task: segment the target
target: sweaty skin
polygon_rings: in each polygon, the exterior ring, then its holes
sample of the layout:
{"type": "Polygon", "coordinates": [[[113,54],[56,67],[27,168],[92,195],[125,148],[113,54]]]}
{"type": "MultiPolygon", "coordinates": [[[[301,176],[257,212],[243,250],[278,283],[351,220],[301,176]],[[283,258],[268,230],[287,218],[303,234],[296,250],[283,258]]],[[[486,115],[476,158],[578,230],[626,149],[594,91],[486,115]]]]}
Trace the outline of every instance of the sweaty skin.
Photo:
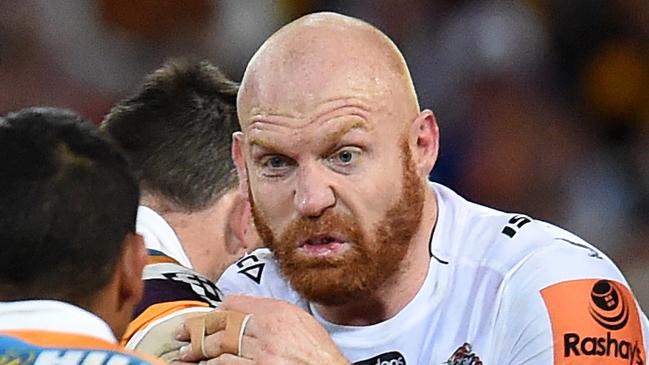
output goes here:
{"type": "MultiPolygon", "coordinates": [[[[251,60],[243,78],[238,100],[238,113],[243,133],[235,137],[235,160],[238,148],[246,167],[239,169],[244,191],[250,189],[256,208],[265,213],[270,229],[280,233],[299,215],[315,216],[330,208],[353,215],[367,229],[374,226],[398,196],[402,186],[394,186],[394,181],[399,182],[402,168],[398,141],[405,135],[423,183],[437,158],[438,131],[432,112],[420,112],[412,81],[403,58],[394,44],[379,31],[362,21],[331,13],[321,13],[304,17],[282,28],[263,45],[251,60]],[[364,145],[366,162],[347,174],[329,174],[313,161],[338,145],[364,145]],[[289,182],[280,184],[268,180],[256,159],[270,152],[287,156],[300,166],[286,178],[289,182]]],[[[334,308],[318,307],[325,318],[337,323],[367,324],[390,318],[411,300],[423,282],[428,268],[427,244],[436,215],[435,195],[426,188],[422,221],[398,272],[370,298],[334,308]]]]}
{"type": "MultiPolygon", "coordinates": [[[[240,191],[250,199],[258,231],[267,243],[272,237],[298,237],[296,242],[273,241],[273,245],[282,245],[283,251],[294,250],[297,266],[310,270],[309,275],[322,272],[322,282],[347,284],[349,277],[342,268],[352,254],[384,252],[377,245],[399,245],[405,248],[401,259],[377,285],[367,285],[371,290],[364,295],[340,302],[314,301],[315,309],[330,322],[349,325],[369,325],[391,318],[410,302],[424,282],[429,266],[428,241],[436,220],[437,208],[434,193],[424,185],[438,154],[438,128],[431,110],[420,111],[413,85],[405,61],[394,44],[382,33],[364,22],[333,13],[318,13],[303,17],[282,28],[262,45],[247,67],[238,96],[238,113],[242,131],[234,135],[232,152],[240,179],[240,191]],[[404,206],[416,212],[414,222],[391,242],[381,241],[381,223],[400,221],[385,219],[404,206]],[[313,231],[313,222],[346,218],[353,232],[349,237],[324,224],[326,232],[313,231]],[[330,246],[304,249],[303,243],[319,239],[324,235],[335,240],[330,246]],[[358,251],[352,236],[359,237],[370,249],[358,251]],[[300,236],[300,221],[307,236],[300,236]]],[[[208,354],[220,364],[268,363],[343,364],[347,362],[317,321],[297,307],[263,298],[231,297],[224,308],[253,314],[243,334],[241,357],[219,352],[223,330],[207,335],[205,342],[208,354]]],[[[180,353],[183,361],[198,361],[201,355],[192,354],[188,346],[180,353]]],[[[177,339],[188,340],[188,329],[180,327],[177,339]]],[[[378,276],[366,275],[367,281],[378,276]]],[[[280,263],[279,250],[274,251],[280,263]]],[[[318,279],[309,284],[318,285],[318,279]]]]}

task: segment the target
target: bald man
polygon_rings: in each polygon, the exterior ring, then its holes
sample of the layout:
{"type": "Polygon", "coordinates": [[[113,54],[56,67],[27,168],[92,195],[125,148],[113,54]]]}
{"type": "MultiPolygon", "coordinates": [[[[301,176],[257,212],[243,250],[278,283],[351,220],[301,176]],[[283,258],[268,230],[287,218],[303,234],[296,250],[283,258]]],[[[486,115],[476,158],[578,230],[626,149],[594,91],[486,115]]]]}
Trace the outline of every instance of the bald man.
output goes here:
{"type": "Polygon", "coordinates": [[[193,341],[180,352],[185,362],[215,357],[217,364],[290,363],[317,364],[589,364],[643,364],[646,356],[648,323],[617,267],[597,249],[567,231],[523,215],[506,213],[468,202],[448,188],[426,180],[438,157],[439,131],[433,112],[420,109],[406,63],[395,45],[377,29],[361,21],[329,12],[304,16],[279,30],[262,45],[247,67],[237,99],[241,132],[234,135],[233,154],[240,178],[240,189],[250,200],[257,229],[268,248],[255,251],[228,268],[217,284],[225,294],[248,294],[227,297],[217,312],[207,315],[199,332],[191,322],[179,329],[179,337],[193,341]],[[247,313],[245,322],[234,320],[236,312],[247,313]]]}

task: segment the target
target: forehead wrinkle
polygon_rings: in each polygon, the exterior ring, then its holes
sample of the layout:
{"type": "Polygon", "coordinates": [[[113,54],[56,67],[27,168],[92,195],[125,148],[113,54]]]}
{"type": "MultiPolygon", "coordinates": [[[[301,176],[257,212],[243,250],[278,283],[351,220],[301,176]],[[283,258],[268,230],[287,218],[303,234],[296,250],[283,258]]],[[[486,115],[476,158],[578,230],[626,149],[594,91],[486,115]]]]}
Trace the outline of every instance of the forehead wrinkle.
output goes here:
{"type": "Polygon", "coordinates": [[[298,128],[307,126],[325,118],[330,114],[334,114],[339,111],[350,110],[349,115],[354,115],[366,119],[373,110],[362,98],[342,96],[344,97],[333,97],[325,100],[310,113],[301,113],[292,108],[291,112],[286,111],[282,113],[274,111],[269,112],[265,111],[263,107],[259,106],[251,108],[253,115],[249,118],[250,122],[245,129],[250,129],[256,124],[261,122],[279,125],[287,125],[295,122],[298,128]]]}
{"type": "MultiPolygon", "coordinates": [[[[257,113],[250,118],[251,122],[246,126],[245,130],[248,134],[257,131],[275,131],[279,133],[294,134],[301,135],[297,132],[315,124],[320,124],[319,127],[325,127],[330,121],[342,118],[358,118],[368,122],[371,111],[369,106],[359,98],[349,97],[335,97],[326,101],[320,106],[316,108],[312,115],[306,117],[294,115],[290,113],[265,113],[257,108],[257,113]]],[[[369,125],[364,125],[363,128],[369,129],[369,125]]]]}
{"type": "Polygon", "coordinates": [[[275,149],[276,144],[271,141],[277,140],[277,137],[268,136],[267,133],[279,134],[281,137],[292,135],[297,133],[290,131],[289,127],[283,124],[274,116],[267,118],[260,116],[256,116],[251,124],[246,129],[246,138],[250,146],[257,145],[269,149],[275,149]]]}
{"type": "Polygon", "coordinates": [[[362,129],[368,131],[372,129],[369,120],[371,109],[363,97],[345,96],[327,98],[308,115],[296,114],[291,110],[280,113],[275,112],[265,113],[262,106],[254,107],[256,114],[250,118],[251,122],[245,129],[247,136],[248,144],[251,148],[255,145],[270,150],[286,150],[286,145],[282,149],[283,142],[290,141],[291,147],[309,140],[315,140],[317,136],[317,144],[322,146],[324,141],[328,145],[336,144],[340,138],[353,129],[362,129]],[[337,123],[334,127],[327,128],[332,123],[337,123]],[[333,129],[333,132],[326,132],[326,129],[333,129]]]}
{"type": "Polygon", "coordinates": [[[275,115],[264,115],[261,114],[253,116],[251,123],[247,126],[246,130],[251,131],[257,130],[276,129],[285,129],[290,128],[288,124],[291,121],[284,121],[283,118],[288,120],[293,118],[287,116],[275,115]]]}
{"type": "Polygon", "coordinates": [[[347,108],[353,108],[358,109],[365,113],[370,113],[372,109],[363,97],[338,96],[340,97],[332,97],[324,100],[320,106],[315,109],[313,120],[314,119],[316,120],[321,118],[325,115],[331,112],[342,109],[347,108]]]}
{"type": "MultiPolygon", "coordinates": [[[[362,119],[365,125],[370,118],[371,109],[361,102],[354,102],[355,100],[350,101],[350,98],[336,98],[326,104],[334,104],[319,108],[314,114],[312,121],[308,124],[319,123],[323,126],[334,120],[347,117],[347,118],[354,117],[362,119]]],[[[367,124],[363,128],[368,129],[367,124]]]]}

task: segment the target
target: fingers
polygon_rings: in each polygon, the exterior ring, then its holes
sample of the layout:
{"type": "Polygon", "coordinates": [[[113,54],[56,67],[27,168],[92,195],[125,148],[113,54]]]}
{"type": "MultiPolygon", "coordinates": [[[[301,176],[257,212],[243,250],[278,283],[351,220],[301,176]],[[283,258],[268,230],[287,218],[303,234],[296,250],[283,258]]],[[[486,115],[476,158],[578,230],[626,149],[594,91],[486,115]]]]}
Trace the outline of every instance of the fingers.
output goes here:
{"type": "MultiPolygon", "coordinates": [[[[225,354],[224,341],[226,334],[224,330],[222,330],[205,337],[204,343],[205,357],[200,353],[192,352],[192,345],[187,345],[182,347],[179,352],[180,360],[188,362],[198,362],[199,360],[220,357],[225,354]]],[[[259,348],[259,341],[255,338],[244,335],[241,340],[241,348],[236,349],[241,356],[249,359],[253,359],[259,348]]],[[[235,354],[230,354],[232,355],[236,357],[235,354]]]]}
{"type": "Polygon", "coordinates": [[[206,315],[205,320],[205,334],[211,334],[223,329],[226,328],[227,319],[230,314],[226,311],[218,310],[210,312],[206,315]]]}
{"type": "Polygon", "coordinates": [[[176,340],[189,340],[192,332],[197,328],[203,328],[206,334],[210,334],[225,328],[228,312],[218,309],[202,315],[194,315],[190,317],[186,317],[181,325],[176,330],[176,340]]]}
{"type": "MultiPolygon", "coordinates": [[[[224,300],[219,307],[220,310],[247,313],[264,317],[272,312],[285,314],[290,313],[299,315],[307,313],[303,309],[286,301],[269,298],[265,298],[240,295],[228,295],[224,300]]],[[[248,326],[248,334],[253,337],[257,337],[259,335],[263,336],[265,330],[259,327],[258,322],[253,320],[248,326]]]]}
{"type": "Polygon", "coordinates": [[[176,340],[181,341],[189,341],[191,337],[189,330],[185,322],[183,322],[176,328],[175,333],[174,335],[176,340]]]}
{"type": "MultiPolygon", "coordinates": [[[[223,343],[225,334],[223,330],[206,337],[205,344],[206,352],[209,358],[215,358],[227,353],[227,354],[238,355],[223,351],[224,349],[223,343]]],[[[242,342],[238,354],[244,358],[253,359],[259,348],[259,341],[255,338],[243,335],[242,342]]],[[[181,359],[184,359],[181,354],[181,359]]]]}
{"type": "MultiPolygon", "coordinates": [[[[209,357],[205,348],[205,335],[211,334],[221,330],[226,329],[227,334],[228,324],[240,326],[241,322],[236,319],[241,318],[245,318],[244,314],[237,313],[226,311],[215,310],[204,315],[186,318],[181,326],[176,330],[176,339],[180,339],[191,340],[191,345],[189,347],[191,354],[187,355],[187,360],[192,361],[209,357]]],[[[224,351],[232,352],[237,350],[239,333],[229,335],[235,339],[229,338],[227,343],[230,347],[225,348],[224,351]]],[[[239,331],[239,327],[231,329],[231,332],[235,331],[239,331]]]]}
{"type": "Polygon", "coordinates": [[[235,354],[240,354],[241,341],[242,341],[246,325],[251,315],[238,312],[228,312],[223,339],[221,344],[222,346],[223,352],[235,354]]]}
{"type": "Polygon", "coordinates": [[[184,324],[191,318],[202,318],[208,313],[202,313],[190,313],[183,316],[182,323],[175,329],[174,334],[175,339],[179,341],[190,341],[190,328],[184,324]]]}
{"type": "Polygon", "coordinates": [[[223,336],[223,331],[219,331],[211,335],[206,336],[204,339],[204,349],[205,353],[204,356],[201,352],[197,352],[193,350],[193,346],[191,344],[182,347],[179,351],[179,356],[182,361],[192,362],[196,362],[203,359],[208,358],[213,358],[223,353],[221,344],[223,336]]]}

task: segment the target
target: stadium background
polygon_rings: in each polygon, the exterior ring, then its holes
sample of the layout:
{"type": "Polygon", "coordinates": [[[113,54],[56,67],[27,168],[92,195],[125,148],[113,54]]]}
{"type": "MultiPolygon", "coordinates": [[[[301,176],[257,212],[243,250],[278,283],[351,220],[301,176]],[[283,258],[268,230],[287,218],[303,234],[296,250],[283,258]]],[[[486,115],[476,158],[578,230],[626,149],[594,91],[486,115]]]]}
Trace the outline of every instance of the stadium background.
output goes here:
{"type": "Polygon", "coordinates": [[[450,186],[475,201],[509,211],[523,212],[574,231],[609,254],[626,274],[644,309],[649,311],[649,0],[542,0],[514,1],[460,0],[304,0],[298,1],[280,0],[0,0],[0,114],[30,105],[67,106],[98,122],[114,103],[169,57],[189,55],[210,59],[239,81],[247,60],[264,39],[284,23],[313,10],[333,10],[364,19],[384,30],[402,49],[411,69],[422,106],[431,108],[437,115],[442,135],[441,156],[432,178],[450,186]]]}

